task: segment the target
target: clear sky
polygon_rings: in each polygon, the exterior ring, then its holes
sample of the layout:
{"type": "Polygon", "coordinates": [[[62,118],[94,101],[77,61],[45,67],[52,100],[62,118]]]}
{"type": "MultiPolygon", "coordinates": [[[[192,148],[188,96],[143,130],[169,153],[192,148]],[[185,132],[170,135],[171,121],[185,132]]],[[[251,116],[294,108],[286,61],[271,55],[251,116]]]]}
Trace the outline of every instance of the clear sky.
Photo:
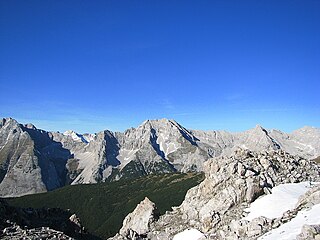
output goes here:
{"type": "Polygon", "coordinates": [[[22,123],[32,122],[39,128],[62,131],[73,129],[79,132],[94,132],[106,129],[121,131],[138,125],[146,119],[167,118],[174,119],[187,128],[196,129],[223,129],[231,131],[242,131],[259,124],[265,127],[289,131],[308,125],[320,127],[320,0],[247,0],[243,1],[216,0],[184,1],[164,0],[111,0],[46,0],[32,1],[0,0],[0,117],[14,117],[22,123]]]}

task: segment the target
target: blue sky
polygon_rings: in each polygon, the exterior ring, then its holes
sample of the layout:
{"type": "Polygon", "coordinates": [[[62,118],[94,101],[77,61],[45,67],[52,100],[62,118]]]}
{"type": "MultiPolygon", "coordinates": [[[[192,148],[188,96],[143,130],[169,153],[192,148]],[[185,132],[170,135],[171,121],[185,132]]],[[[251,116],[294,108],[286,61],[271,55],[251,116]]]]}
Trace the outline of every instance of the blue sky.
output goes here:
{"type": "Polygon", "coordinates": [[[95,132],[105,129],[122,131],[130,127],[135,127],[147,119],[166,118],[175,119],[185,127],[193,129],[223,129],[231,131],[242,131],[253,127],[257,124],[290,132],[305,125],[320,127],[320,102],[319,98],[320,80],[320,1],[313,0],[235,1],[222,0],[198,1],[140,1],[54,0],[25,1],[1,0],[0,8],[0,117],[10,116],[24,123],[31,122],[42,129],[64,131],[71,128],[79,132],[95,132]]]}

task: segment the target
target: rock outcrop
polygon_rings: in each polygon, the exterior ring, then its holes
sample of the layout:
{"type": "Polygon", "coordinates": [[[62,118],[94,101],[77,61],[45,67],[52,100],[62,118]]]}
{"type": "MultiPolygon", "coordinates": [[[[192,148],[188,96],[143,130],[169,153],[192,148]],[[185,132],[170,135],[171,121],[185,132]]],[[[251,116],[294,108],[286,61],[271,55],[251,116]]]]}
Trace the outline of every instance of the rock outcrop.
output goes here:
{"type": "Polygon", "coordinates": [[[3,200],[0,199],[0,238],[3,239],[89,239],[91,235],[87,234],[85,230],[82,226],[79,218],[74,213],[73,215],[69,212],[54,208],[43,209],[21,208],[13,207],[9,205],[3,200]]]}
{"type": "MultiPolygon", "coordinates": [[[[152,229],[148,235],[148,239],[170,239],[176,234],[188,228],[194,228],[199,230],[208,236],[220,239],[253,239],[263,233],[262,226],[267,226],[270,220],[265,218],[259,218],[250,222],[241,220],[244,214],[244,209],[248,207],[251,203],[261,195],[270,193],[271,189],[275,186],[282,183],[290,183],[305,181],[320,181],[320,173],[318,165],[313,162],[298,157],[294,157],[283,151],[279,151],[256,153],[246,150],[240,150],[230,157],[218,157],[208,161],[205,164],[205,170],[206,178],[202,183],[188,191],[183,203],[172,211],[160,217],[159,221],[154,224],[152,229]]],[[[311,193],[308,202],[316,195],[311,193]]]]}
{"type": "Polygon", "coordinates": [[[14,223],[10,222],[7,222],[8,226],[2,230],[2,232],[0,235],[1,239],[8,240],[32,239],[52,239],[57,240],[55,239],[64,240],[72,240],[75,239],[67,235],[60,231],[55,230],[48,227],[42,227],[30,229],[23,229],[18,225],[14,223]]]}
{"type": "Polygon", "coordinates": [[[309,225],[305,224],[302,228],[301,233],[297,236],[297,240],[313,240],[311,239],[319,240],[320,238],[320,225],[309,225]]]}
{"type": "Polygon", "coordinates": [[[28,125],[24,126],[9,118],[10,119],[3,119],[0,124],[0,196],[17,196],[47,191],[64,186],[66,173],[65,167],[67,160],[70,155],[69,151],[61,146],[61,143],[53,141],[50,133],[37,129],[32,125],[28,125]]]}
{"type": "Polygon", "coordinates": [[[147,234],[150,230],[151,224],[158,220],[160,214],[157,208],[153,202],[151,202],[147,197],[142,201],[140,202],[132,213],[128,214],[124,220],[123,225],[119,232],[112,240],[131,239],[145,239],[147,234]]]}

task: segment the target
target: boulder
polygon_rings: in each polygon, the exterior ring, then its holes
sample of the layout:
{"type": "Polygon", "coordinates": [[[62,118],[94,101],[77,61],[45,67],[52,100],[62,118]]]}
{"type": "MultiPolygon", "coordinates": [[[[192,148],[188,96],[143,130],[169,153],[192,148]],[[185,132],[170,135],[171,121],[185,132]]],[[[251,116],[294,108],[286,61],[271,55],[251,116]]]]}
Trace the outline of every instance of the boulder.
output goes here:
{"type": "Polygon", "coordinates": [[[119,232],[120,235],[127,238],[128,239],[137,239],[137,238],[146,236],[150,229],[150,225],[154,222],[158,220],[160,214],[155,204],[146,197],[145,199],[138,204],[134,211],[127,215],[123,222],[123,225],[119,232]]]}

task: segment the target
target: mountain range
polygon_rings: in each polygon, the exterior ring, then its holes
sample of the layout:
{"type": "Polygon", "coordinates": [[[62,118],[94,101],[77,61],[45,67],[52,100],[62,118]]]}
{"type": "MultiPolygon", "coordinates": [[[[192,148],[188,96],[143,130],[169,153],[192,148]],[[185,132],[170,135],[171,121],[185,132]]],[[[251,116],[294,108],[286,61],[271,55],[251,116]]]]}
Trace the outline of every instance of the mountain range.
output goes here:
{"type": "Polygon", "coordinates": [[[238,148],[259,152],[275,150],[282,150],[293,155],[309,159],[314,159],[320,156],[320,128],[304,127],[291,133],[287,133],[276,130],[268,130],[258,125],[254,128],[243,132],[234,133],[223,131],[210,131],[190,130],[185,128],[174,120],[163,119],[146,121],[136,128],[131,128],[123,132],[114,132],[106,130],[93,134],[80,134],[71,130],[63,133],[46,131],[38,129],[32,124],[21,124],[11,118],[3,118],[0,122],[0,196],[5,197],[19,196],[48,191],[70,184],[81,184],[114,181],[121,179],[128,179],[146,175],[175,172],[198,172],[204,170],[204,163],[210,158],[220,156],[231,156],[238,148]]]}

